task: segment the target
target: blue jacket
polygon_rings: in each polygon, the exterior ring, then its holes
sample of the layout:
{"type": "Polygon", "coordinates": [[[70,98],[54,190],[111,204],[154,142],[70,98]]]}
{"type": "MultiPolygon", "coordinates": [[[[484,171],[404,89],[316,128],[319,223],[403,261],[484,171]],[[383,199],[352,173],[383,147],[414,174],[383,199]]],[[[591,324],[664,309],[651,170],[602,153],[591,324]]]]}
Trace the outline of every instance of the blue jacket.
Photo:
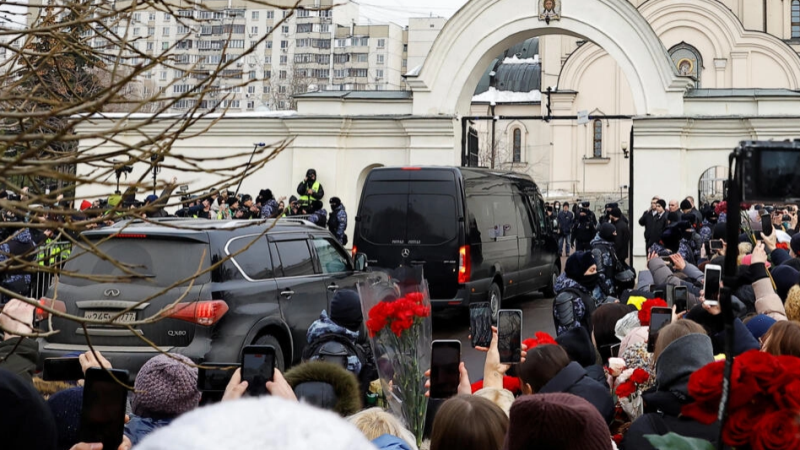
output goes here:
{"type": "Polygon", "coordinates": [[[125,425],[124,431],[124,435],[128,437],[134,446],[141,442],[146,436],[160,428],[168,426],[174,419],[158,419],[144,418],[132,415],[129,423],[125,425]]]}

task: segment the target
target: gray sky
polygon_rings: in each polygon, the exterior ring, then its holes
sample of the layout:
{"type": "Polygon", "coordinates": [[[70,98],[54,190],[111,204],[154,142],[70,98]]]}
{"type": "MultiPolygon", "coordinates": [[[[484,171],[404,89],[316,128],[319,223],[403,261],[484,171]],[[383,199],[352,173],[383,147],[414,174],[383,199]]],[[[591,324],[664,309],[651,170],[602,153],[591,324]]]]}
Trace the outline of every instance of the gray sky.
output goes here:
{"type": "Polygon", "coordinates": [[[362,17],[362,21],[371,20],[377,22],[395,22],[402,25],[407,24],[408,17],[426,17],[431,15],[445,17],[449,18],[462,6],[468,1],[466,0],[352,0],[360,5],[360,12],[362,17]]]}

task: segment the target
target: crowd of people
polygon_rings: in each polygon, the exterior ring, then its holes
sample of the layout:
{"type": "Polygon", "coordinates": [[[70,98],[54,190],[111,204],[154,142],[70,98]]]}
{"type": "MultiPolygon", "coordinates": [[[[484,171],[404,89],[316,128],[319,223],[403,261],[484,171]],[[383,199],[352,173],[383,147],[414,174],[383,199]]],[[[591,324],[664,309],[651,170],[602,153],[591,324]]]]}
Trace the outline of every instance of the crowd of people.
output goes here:
{"type": "MultiPolygon", "coordinates": [[[[733,288],[733,357],[759,352],[781,358],[784,367],[800,368],[800,237],[795,206],[755,205],[742,214],[740,242],[725,241],[726,206],[724,202],[695,209],[692,199],[668,203],[657,198],[640,220],[648,243],[647,265],[632,279],[616,247],[622,215],[611,204],[588,244],[569,256],[557,281],[553,312],[555,338],[541,331],[523,343],[520,364],[501,364],[496,327],[486,353],[482,380],[473,384],[462,362],[457,396],[437,400],[423,446],[432,450],[615,449],[656,449],[647,436],[673,434],[715,443],[722,426],[718,420],[701,421],[684,412],[694,403],[692,375],[725,356],[725,324],[719,303],[705,301],[704,266],[721,265],[729,246],[738,246],[738,284],[733,288]],[[669,306],[658,294],[672,287],[686,288],[687,298],[683,309],[674,304],[670,323],[654,334],[649,330],[653,309],[669,306]],[[761,224],[765,213],[772,219],[772,232],[762,233],[761,224]]],[[[207,399],[197,386],[197,369],[181,355],[162,354],[148,361],[134,379],[121,449],[317,448],[418,450],[416,439],[400,419],[376,405],[373,387],[378,367],[365,335],[358,293],[341,290],[309,329],[302,363],[283,372],[278,369],[265,387],[271,396],[247,399],[247,384],[236,369],[219,403],[207,399]]],[[[1,311],[0,325],[7,332],[0,346],[0,426],[5,448],[97,450],[97,443],[78,442],[82,386],[48,387],[35,373],[38,348],[32,340],[21,336],[33,328],[34,307],[14,299],[1,311]]],[[[80,355],[83,368],[111,366],[97,351],[80,355]]],[[[800,436],[795,436],[768,448],[796,448],[800,436]]],[[[797,406],[796,398],[778,402],[797,406]]]]}

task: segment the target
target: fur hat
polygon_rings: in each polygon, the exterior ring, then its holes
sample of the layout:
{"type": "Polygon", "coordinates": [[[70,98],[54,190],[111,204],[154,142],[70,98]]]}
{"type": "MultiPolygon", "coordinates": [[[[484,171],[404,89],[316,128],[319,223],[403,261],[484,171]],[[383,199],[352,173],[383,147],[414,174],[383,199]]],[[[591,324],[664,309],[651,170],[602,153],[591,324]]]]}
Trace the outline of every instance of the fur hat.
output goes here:
{"type": "Polygon", "coordinates": [[[137,446],[137,450],[216,450],[220,449],[299,450],[375,450],[375,448],[359,430],[333,413],[300,403],[270,396],[259,397],[215,404],[197,409],[180,417],[169,425],[150,434],[137,446]]]}
{"type": "Polygon", "coordinates": [[[685,199],[680,203],[679,208],[679,209],[683,211],[692,209],[692,206],[688,199],[685,199]]]}
{"type": "Polygon", "coordinates": [[[585,251],[580,251],[572,254],[568,259],[565,266],[565,272],[568,277],[574,280],[579,280],[591,266],[596,264],[591,252],[585,251]]]}
{"type": "Polygon", "coordinates": [[[361,410],[361,398],[358,381],[352,373],[338,365],[321,361],[310,361],[294,367],[285,373],[285,378],[295,391],[298,399],[317,407],[335,412],[344,418],[361,410]]]}
{"type": "Polygon", "coordinates": [[[611,450],[612,446],[607,424],[596,408],[584,399],[568,393],[553,393],[522,396],[511,406],[508,432],[502,450],[540,450],[549,449],[572,450],[611,450]]]}
{"type": "Polygon", "coordinates": [[[201,394],[197,387],[198,369],[189,365],[193,362],[185,356],[177,354],[166,355],[162,354],[154,357],[147,361],[137,375],[134,383],[135,391],[131,405],[132,412],[138,416],[143,417],[154,415],[169,415],[178,416],[194,409],[199,405],[201,394]]]}
{"type": "Polygon", "coordinates": [[[785,307],[787,319],[791,321],[800,321],[800,286],[794,284],[789,291],[786,298],[785,307]]]}

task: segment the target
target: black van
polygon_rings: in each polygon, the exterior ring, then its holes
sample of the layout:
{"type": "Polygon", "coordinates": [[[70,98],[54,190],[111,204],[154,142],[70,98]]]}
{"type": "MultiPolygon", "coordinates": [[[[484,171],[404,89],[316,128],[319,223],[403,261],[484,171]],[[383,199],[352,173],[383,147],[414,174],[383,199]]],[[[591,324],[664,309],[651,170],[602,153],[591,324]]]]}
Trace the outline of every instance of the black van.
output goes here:
{"type": "Polygon", "coordinates": [[[443,167],[374,168],[366,179],[356,221],[353,252],[367,253],[371,266],[393,268],[402,265],[423,265],[434,306],[466,306],[473,302],[490,301],[494,312],[500,309],[502,300],[544,289],[546,295],[553,295],[554,282],[561,270],[556,241],[550,221],[546,220],[543,199],[538,187],[529,176],[483,169],[443,167]]]}

